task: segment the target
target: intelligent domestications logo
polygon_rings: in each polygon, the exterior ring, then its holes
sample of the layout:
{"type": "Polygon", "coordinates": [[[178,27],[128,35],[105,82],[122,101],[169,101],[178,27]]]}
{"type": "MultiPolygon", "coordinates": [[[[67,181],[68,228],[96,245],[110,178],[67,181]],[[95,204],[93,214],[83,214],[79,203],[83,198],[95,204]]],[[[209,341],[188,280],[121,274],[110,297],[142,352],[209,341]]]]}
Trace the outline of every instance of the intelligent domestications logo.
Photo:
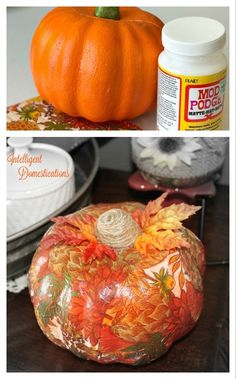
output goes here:
{"type": "Polygon", "coordinates": [[[209,85],[187,86],[187,93],[185,111],[185,120],[188,121],[195,121],[195,122],[213,118],[220,114],[223,110],[224,99],[225,85],[225,78],[220,81],[209,85]]]}
{"type": "Polygon", "coordinates": [[[44,163],[43,154],[37,155],[32,155],[28,153],[20,154],[16,154],[12,153],[7,156],[7,163],[12,166],[14,165],[16,167],[17,179],[20,181],[25,181],[30,178],[36,178],[34,179],[41,178],[39,179],[46,178],[65,178],[70,176],[68,170],[62,170],[58,168],[50,169],[42,166],[47,165],[44,163]]]}

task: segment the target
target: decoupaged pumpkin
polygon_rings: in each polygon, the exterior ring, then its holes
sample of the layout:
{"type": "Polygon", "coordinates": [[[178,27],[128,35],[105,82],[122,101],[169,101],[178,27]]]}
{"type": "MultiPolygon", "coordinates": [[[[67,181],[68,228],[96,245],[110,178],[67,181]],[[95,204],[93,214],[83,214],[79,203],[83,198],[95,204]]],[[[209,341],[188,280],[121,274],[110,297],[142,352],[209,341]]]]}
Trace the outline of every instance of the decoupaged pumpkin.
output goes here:
{"type": "Polygon", "coordinates": [[[121,362],[134,365],[147,363],[163,355],[175,341],[190,331],[199,318],[203,300],[203,277],[205,266],[204,248],[202,244],[191,231],[182,226],[182,221],[197,211],[199,207],[182,204],[174,204],[163,208],[166,193],[156,200],[149,202],[146,207],[139,203],[97,204],[87,207],[71,215],[54,219],[55,223],[44,236],[33,259],[29,274],[30,293],[38,323],[45,335],[55,344],[69,350],[79,357],[103,363],[121,362]]]}
{"type": "Polygon", "coordinates": [[[161,36],[161,31],[163,24],[157,17],[136,7],[59,7],[48,13],[43,19],[37,28],[33,37],[31,48],[31,68],[36,87],[41,97],[61,111],[73,116],[80,116],[96,122],[134,118],[155,107],[157,86],[157,63],[158,55],[162,51],[161,36]]]}

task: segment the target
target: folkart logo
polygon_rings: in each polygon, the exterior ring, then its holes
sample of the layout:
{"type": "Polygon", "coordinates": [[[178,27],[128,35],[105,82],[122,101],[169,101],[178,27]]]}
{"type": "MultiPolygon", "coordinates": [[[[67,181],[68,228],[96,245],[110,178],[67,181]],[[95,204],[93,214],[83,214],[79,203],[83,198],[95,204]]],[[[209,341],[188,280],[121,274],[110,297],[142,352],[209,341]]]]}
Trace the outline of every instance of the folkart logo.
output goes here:
{"type": "Polygon", "coordinates": [[[194,87],[188,86],[187,89],[187,97],[185,113],[185,117],[186,121],[200,121],[213,118],[220,114],[223,109],[224,98],[225,86],[225,79],[211,85],[193,86],[194,87]]]}

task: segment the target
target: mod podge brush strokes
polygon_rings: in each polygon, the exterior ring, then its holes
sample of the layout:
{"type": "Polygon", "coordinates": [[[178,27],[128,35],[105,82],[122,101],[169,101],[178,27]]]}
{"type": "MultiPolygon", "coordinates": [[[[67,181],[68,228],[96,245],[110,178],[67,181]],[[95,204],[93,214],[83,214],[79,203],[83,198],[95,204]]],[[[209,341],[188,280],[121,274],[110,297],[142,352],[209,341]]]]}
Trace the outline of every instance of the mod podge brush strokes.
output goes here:
{"type": "Polygon", "coordinates": [[[226,83],[227,62],[222,50],[225,44],[226,37],[224,25],[215,20],[202,17],[185,17],[171,21],[164,26],[162,32],[162,42],[164,46],[164,51],[159,55],[158,66],[158,92],[157,125],[160,130],[168,131],[189,130],[215,130],[223,127],[223,114],[225,87],[226,83]]]}

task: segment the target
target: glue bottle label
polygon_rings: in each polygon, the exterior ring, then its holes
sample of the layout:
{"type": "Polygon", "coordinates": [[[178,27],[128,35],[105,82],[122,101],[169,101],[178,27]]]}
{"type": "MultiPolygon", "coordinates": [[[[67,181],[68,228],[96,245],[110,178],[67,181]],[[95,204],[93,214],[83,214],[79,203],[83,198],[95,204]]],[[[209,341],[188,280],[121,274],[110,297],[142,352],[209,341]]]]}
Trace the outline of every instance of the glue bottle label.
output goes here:
{"type": "Polygon", "coordinates": [[[191,76],[176,75],[159,66],[158,85],[158,100],[157,123],[159,130],[177,131],[178,130],[212,130],[219,129],[222,125],[224,98],[226,79],[226,69],[216,74],[208,76],[191,76]]]}

